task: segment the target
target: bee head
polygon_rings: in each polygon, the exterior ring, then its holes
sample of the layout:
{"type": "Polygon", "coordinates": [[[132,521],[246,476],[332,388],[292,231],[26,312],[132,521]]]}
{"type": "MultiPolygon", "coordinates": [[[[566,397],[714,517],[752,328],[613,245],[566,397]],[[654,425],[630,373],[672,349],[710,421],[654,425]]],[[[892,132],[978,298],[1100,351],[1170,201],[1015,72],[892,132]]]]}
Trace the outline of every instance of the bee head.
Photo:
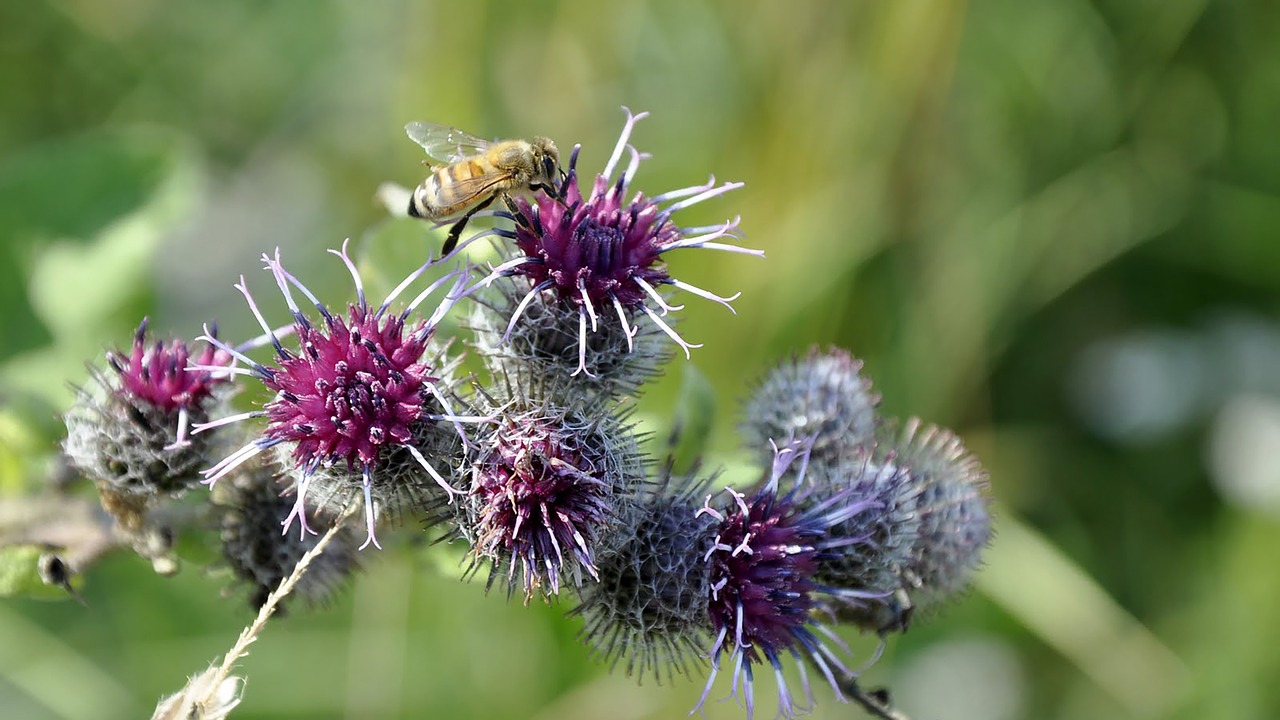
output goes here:
{"type": "Polygon", "coordinates": [[[551,139],[544,137],[537,137],[530,142],[534,149],[538,169],[545,181],[554,181],[558,174],[559,162],[559,156],[557,147],[551,139]]]}

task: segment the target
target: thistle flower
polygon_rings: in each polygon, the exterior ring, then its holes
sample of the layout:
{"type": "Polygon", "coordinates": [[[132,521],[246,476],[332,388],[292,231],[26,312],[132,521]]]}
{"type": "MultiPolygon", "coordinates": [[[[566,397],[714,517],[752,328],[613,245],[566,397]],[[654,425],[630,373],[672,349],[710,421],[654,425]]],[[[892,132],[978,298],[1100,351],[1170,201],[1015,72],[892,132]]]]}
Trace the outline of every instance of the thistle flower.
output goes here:
{"type": "Polygon", "coordinates": [[[794,357],[772,369],[753,392],[745,406],[742,432],[748,447],[763,448],[771,437],[782,440],[813,438],[812,461],[816,463],[835,462],[840,457],[874,445],[879,396],[873,392],[870,380],[861,375],[862,362],[843,349],[833,348],[824,353],[814,346],[804,358],[794,357]]]}
{"type": "MultiPolygon", "coordinates": [[[[432,341],[419,362],[430,368],[434,389],[443,402],[433,395],[424,399],[424,414],[410,425],[411,442],[386,448],[379,454],[377,470],[369,486],[369,496],[380,517],[398,522],[406,511],[427,527],[454,519],[460,511],[459,500],[468,481],[466,470],[466,449],[474,449],[474,440],[456,425],[460,421],[482,420],[471,411],[471,402],[458,391],[463,381],[457,374],[462,358],[447,352],[447,345],[439,347],[432,341]],[[427,459],[432,472],[426,471],[420,459],[427,459]],[[456,422],[440,422],[451,417],[456,422]]],[[[352,499],[352,490],[358,486],[363,493],[363,473],[357,474],[345,463],[340,462],[313,468],[296,462],[293,443],[280,443],[271,449],[290,494],[305,486],[307,506],[317,512],[336,516],[343,512],[352,499]]]]}
{"type": "Polygon", "coordinates": [[[790,718],[808,709],[797,704],[783,676],[782,657],[788,653],[797,660],[807,704],[813,704],[804,664],[810,663],[824,675],[840,700],[844,701],[832,668],[847,676],[850,672],[819,634],[829,634],[814,616],[824,597],[855,601],[869,596],[862,590],[821,585],[817,576],[823,560],[868,541],[866,536],[845,537],[835,531],[851,518],[875,506],[875,501],[858,497],[849,489],[834,494],[819,503],[807,502],[802,468],[795,488],[781,494],[779,481],[796,458],[806,464],[808,448],[805,442],[794,441],[776,450],[769,480],[749,496],[727,487],[728,502],[713,506],[709,498],[700,511],[718,520],[717,534],[705,556],[710,565],[709,619],[714,636],[710,654],[713,668],[698,706],[702,707],[720,669],[727,661],[733,672],[732,694],[736,696],[740,688],[749,719],[754,713],[754,667],[767,663],[772,667],[778,686],[779,715],[790,718]]]}
{"type": "Polygon", "coordinates": [[[530,288],[512,312],[504,336],[504,342],[532,303],[543,302],[570,325],[577,324],[578,364],[573,374],[591,374],[587,364],[588,335],[612,323],[606,316],[614,314],[629,351],[636,329],[632,323],[643,313],[689,355],[690,345],[662,317],[682,307],[670,305],[657,289],[665,284],[724,305],[732,311],[731,302],[739,296],[722,297],[670,276],[661,256],[678,248],[699,247],[764,256],[761,252],[717,241],[725,237],[736,238],[737,218],[715,226],[681,228],[671,218],[675,212],[743,186],[739,183],[716,184],[713,176],[707,184],[676,190],[650,198],[639,192],[626,202],[625,195],[644,157],[628,143],[633,126],[648,113],[633,115],[624,108],[628,118],[610,159],[584,196],[575,167],[580,146],[574,148],[567,174],[555,195],[542,193],[532,201],[518,197],[510,205],[515,231],[496,231],[514,240],[522,255],[499,265],[477,285],[482,288],[502,276],[526,277],[530,288]],[[630,151],[630,163],[616,176],[624,151],[630,151]]]}
{"type": "Polygon", "coordinates": [[[196,431],[252,418],[268,419],[264,433],[203,472],[210,485],[265,449],[288,443],[290,463],[298,472],[294,505],[283,524],[287,531],[296,518],[302,533],[310,532],[306,519],[308,490],[317,471],[346,468],[337,492],[343,505],[363,497],[369,543],[379,547],[375,532],[375,519],[382,510],[374,502],[374,488],[388,482],[378,471],[392,451],[402,447],[446,493],[458,493],[416,447],[415,426],[422,422],[449,423],[462,435],[461,422],[475,419],[455,415],[425,359],[435,326],[456,301],[466,279],[463,270],[446,274],[417,295],[400,314],[387,313],[390,304],[433,263],[427,262],[404,279],[376,309],[367,302],[361,278],[343,243],[342,251],[328,251],[342,259],[355,283],[357,298],[344,317],[334,314],[281,265],[278,249],[274,259],[263,254],[264,265],[272,273],[294,320],[286,332],[297,337],[299,351],[286,350],[280,339],[285,333],[271,330],[242,279],[237,285],[264,332],[261,341],[251,341],[248,346],[269,341],[276,350],[277,364],[267,367],[208,335],[203,339],[233,354],[249,367],[240,372],[258,378],[275,395],[262,409],[203,424],[196,431]],[[409,328],[408,318],[435,289],[452,280],[455,285],[428,318],[409,328]],[[310,299],[324,322],[314,325],[295,303],[290,285],[310,299]]]}
{"type": "Polygon", "coordinates": [[[824,563],[865,545],[870,539],[852,519],[877,509],[878,503],[846,488],[814,498],[814,486],[803,482],[808,445],[796,440],[777,450],[768,479],[748,495],[727,487],[721,500],[697,500],[712,481],[666,475],[641,495],[632,528],[599,563],[600,583],[582,587],[582,604],[572,611],[586,619],[582,637],[613,666],[624,663],[627,671],[662,678],[689,671],[689,653],[710,658],[712,669],[697,709],[703,706],[721,668],[731,669],[733,694],[741,693],[749,717],[754,716],[754,668],[767,663],[778,681],[780,714],[791,718],[803,711],[783,679],[782,659],[788,654],[797,660],[807,703],[813,703],[805,665],[816,667],[841,696],[834,671],[849,674],[839,656],[845,647],[831,648],[822,636],[833,637],[820,621],[821,611],[833,602],[851,603],[872,596],[865,590],[825,583],[820,576],[824,563]],[[798,458],[797,482],[783,488],[780,481],[798,458]],[[845,534],[851,527],[861,534],[845,534]]]}
{"type": "Polygon", "coordinates": [[[137,329],[129,354],[111,351],[106,355],[112,373],[90,370],[95,387],[78,389],[77,403],[64,417],[68,432],[63,449],[74,466],[109,492],[140,498],[181,491],[194,481],[209,449],[205,438],[192,438],[188,432],[191,421],[202,422],[226,394],[219,390],[226,387],[229,356],[210,346],[194,357],[183,340],[147,342],[147,322],[145,318],[137,329]],[[201,369],[189,369],[190,362],[200,365],[201,369]]]}
{"type": "Polygon", "coordinates": [[[470,512],[459,530],[472,544],[473,572],[483,560],[491,563],[490,584],[505,570],[509,595],[519,585],[528,601],[539,587],[548,595],[558,594],[563,578],[578,587],[587,576],[598,579],[597,558],[608,533],[629,523],[636,490],[642,479],[642,465],[632,428],[621,415],[597,407],[588,411],[579,406],[566,406],[557,401],[561,394],[527,378],[516,380],[509,376],[503,400],[490,400],[496,424],[483,432],[478,439],[467,506],[470,512]]]}
{"type": "MultiPolygon", "coordinates": [[[[319,541],[312,537],[281,536],[280,527],[292,509],[293,501],[281,494],[284,488],[277,480],[279,469],[272,463],[255,461],[248,471],[233,474],[215,488],[214,499],[220,510],[220,537],[223,556],[236,578],[251,587],[249,602],[255,610],[261,608],[267,598],[294,569],[300,558],[319,541]]],[[[323,603],[359,566],[356,550],[359,539],[355,532],[343,526],[322,554],[317,556],[294,588],[294,594],[311,603],[323,603]]]]}

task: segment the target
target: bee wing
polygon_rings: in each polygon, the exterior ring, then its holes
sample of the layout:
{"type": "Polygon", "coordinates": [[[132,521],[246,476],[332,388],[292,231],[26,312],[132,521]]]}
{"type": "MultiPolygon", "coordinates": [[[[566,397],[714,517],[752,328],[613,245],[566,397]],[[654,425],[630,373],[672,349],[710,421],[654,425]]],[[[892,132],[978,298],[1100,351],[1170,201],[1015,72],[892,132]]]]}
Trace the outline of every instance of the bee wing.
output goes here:
{"type": "Polygon", "coordinates": [[[450,182],[447,187],[437,185],[435,201],[440,206],[454,205],[463,209],[476,203],[489,196],[497,190],[505,187],[511,177],[511,173],[492,173],[460,179],[450,182]]]}
{"type": "Polygon", "coordinates": [[[437,160],[448,163],[454,163],[473,155],[483,153],[492,143],[450,126],[428,122],[415,121],[407,124],[405,128],[408,137],[424,148],[427,154],[437,160]]]}

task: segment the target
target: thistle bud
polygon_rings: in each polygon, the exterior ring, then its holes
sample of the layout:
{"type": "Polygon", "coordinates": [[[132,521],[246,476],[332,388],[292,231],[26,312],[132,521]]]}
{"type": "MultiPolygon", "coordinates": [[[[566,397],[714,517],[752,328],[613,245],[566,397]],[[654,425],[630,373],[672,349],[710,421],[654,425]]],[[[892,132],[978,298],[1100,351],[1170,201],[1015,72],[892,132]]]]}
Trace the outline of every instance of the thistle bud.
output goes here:
{"type": "Polygon", "coordinates": [[[769,440],[812,439],[811,461],[814,465],[830,462],[874,445],[879,397],[872,389],[871,381],[861,375],[862,362],[844,350],[836,348],[823,352],[814,347],[804,358],[794,357],[771,370],[752,393],[746,405],[741,429],[748,448],[767,448],[769,440]]]}
{"type": "MultiPolygon", "coordinates": [[[[220,537],[223,556],[236,578],[250,588],[249,604],[255,609],[261,608],[267,598],[294,570],[300,558],[317,543],[318,537],[280,532],[293,506],[293,501],[284,495],[285,486],[278,481],[279,468],[270,463],[258,461],[243,472],[236,473],[215,488],[214,499],[220,510],[220,537]]],[[[359,567],[357,548],[360,541],[358,534],[345,527],[340,529],[323,553],[317,556],[294,587],[293,594],[314,605],[326,601],[359,567]]],[[[334,516],[324,515],[321,524],[334,516]]]]}

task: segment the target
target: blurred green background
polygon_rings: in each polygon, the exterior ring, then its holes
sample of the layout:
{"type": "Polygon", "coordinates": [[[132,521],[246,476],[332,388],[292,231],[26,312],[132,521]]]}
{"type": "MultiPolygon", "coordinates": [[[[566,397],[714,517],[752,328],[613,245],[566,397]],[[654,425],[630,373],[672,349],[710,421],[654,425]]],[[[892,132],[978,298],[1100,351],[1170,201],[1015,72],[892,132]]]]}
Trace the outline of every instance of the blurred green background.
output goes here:
{"type": "MultiPolygon", "coordinates": [[[[144,313],[160,331],[191,337],[211,317],[234,339],[257,331],[232,284],[242,272],[274,313],[281,310],[256,256],[281,245],[288,266],[324,298],[350,288],[342,266],[321,251],[351,236],[361,251],[414,258],[432,248],[419,225],[391,232],[372,195],[379,182],[417,183],[422,153],[401,132],[407,120],[443,121],[485,136],[550,135],[564,148],[583,143],[582,168],[601,168],[622,123],[621,105],[652,112],[632,141],[651,155],[635,185],[651,194],[716,177],[746,182],[746,188],[681,214],[682,225],[710,224],[741,212],[746,245],[765,249],[768,259],[686,250],[670,257],[674,275],[722,295],[741,290],[737,316],[690,296],[680,331],[702,347],[691,361],[719,391],[712,463],[739,463],[733,428],[744,387],[782,356],[817,343],[843,345],[865,359],[890,415],[917,415],[955,428],[989,467],[998,504],[997,538],[972,594],[892,641],[865,681],[888,686],[915,720],[1280,718],[1280,238],[1280,5],[1264,0],[1009,0],[816,3],[744,2],[276,2],[169,0],[37,0],[0,3],[0,489],[32,488],[60,432],[56,417],[105,345],[121,345],[144,313]]],[[[458,581],[451,560],[388,550],[329,609],[273,622],[242,666],[249,683],[238,718],[683,718],[703,682],[640,686],[590,661],[562,607],[522,606],[458,581]]],[[[190,563],[176,579],[154,577],[140,559],[118,554],[90,571],[86,602],[0,602],[0,718],[136,718],[225,651],[249,617],[243,597],[219,598],[225,580],[190,563]]],[[[659,425],[678,393],[683,357],[642,404],[659,425]]],[[[816,717],[861,717],[818,685],[816,717]]],[[[710,718],[743,717],[733,703],[711,703],[710,718]]],[[[861,659],[875,641],[852,638],[861,659]]]]}

